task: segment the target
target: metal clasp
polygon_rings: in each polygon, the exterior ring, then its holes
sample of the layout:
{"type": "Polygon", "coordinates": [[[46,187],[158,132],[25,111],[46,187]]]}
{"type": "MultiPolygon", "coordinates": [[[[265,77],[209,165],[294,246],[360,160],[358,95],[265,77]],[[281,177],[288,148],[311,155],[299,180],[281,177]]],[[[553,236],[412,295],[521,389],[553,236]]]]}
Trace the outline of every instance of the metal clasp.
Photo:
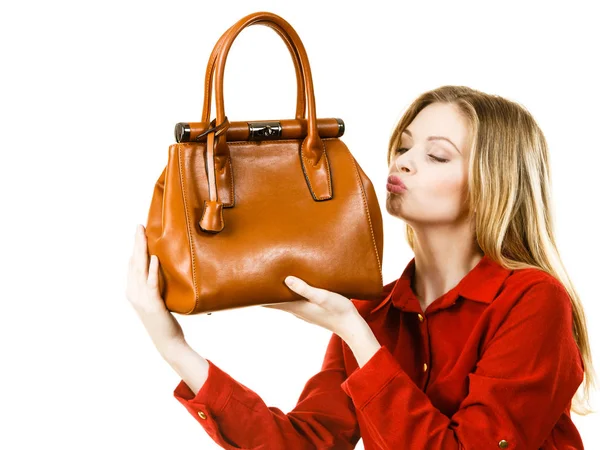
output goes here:
{"type": "Polygon", "coordinates": [[[281,137],[282,129],[280,121],[264,121],[262,122],[248,122],[249,132],[249,136],[248,140],[258,140],[273,139],[277,139],[281,137]]]}

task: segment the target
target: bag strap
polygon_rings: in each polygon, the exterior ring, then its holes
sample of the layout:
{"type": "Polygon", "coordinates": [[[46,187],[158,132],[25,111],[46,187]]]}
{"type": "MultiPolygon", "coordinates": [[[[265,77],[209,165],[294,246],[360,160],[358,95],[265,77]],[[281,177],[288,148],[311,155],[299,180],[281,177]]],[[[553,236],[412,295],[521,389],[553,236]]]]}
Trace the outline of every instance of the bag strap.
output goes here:
{"type": "MultiPolygon", "coordinates": [[[[296,119],[304,119],[306,107],[304,81],[301,70],[299,57],[289,37],[284,30],[273,24],[264,24],[275,30],[282,38],[285,42],[292,57],[296,73],[297,85],[297,96],[296,119]]],[[[207,68],[205,79],[205,91],[201,122],[209,123],[210,115],[212,96],[212,88],[215,64],[218,54],[226,36],[231,31],[231,27],[220,38],[212,51],[207,68]]]]}

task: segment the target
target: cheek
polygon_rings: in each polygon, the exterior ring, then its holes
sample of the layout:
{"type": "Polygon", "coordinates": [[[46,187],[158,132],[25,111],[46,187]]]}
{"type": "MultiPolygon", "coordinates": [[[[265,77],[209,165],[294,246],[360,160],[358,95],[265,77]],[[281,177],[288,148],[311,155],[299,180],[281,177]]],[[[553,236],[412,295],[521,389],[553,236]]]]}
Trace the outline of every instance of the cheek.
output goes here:
{"type": "Polygon", "coordinates": [[[432,214],[436,216],[440,216],[454,217],[461,214],[465,200],[466,181],[460,173],[455,174],[439,174],[428,182],[422,185],[413,193],[417,194],[414,199],[421,213],[426,216],[432,214]]]}
{"type": "Polygon", "coordinates": [[[428,196],[432,196],[438,198],[461,197],[465,186],[465,181],[461,174],[446,174],[437,176],[430,180],[422,186],[422,192],[427,194],[428,196]]]}

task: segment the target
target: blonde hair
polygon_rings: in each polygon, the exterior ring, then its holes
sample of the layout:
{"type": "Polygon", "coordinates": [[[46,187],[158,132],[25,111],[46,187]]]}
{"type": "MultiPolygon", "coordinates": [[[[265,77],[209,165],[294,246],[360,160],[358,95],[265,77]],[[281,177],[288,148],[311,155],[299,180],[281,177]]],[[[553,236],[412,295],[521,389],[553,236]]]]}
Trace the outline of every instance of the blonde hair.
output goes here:
{"type": "MultiPolygon", "coordinates": [[[[594,411],[583,404],[584,400],[589,405],[589,389],[596,384],[583,306],[562,262],[555,242],[548,149],[544,135],[529,112],[519,104],[496,95],[491,95],[463,86],[448,85],[423,93],[408,108],[397,123],[390,137],[387,158],[389,167],[394,150],[399,146],[402,133],[424,107],[435,102],[453,104],[470,124],[471,142],[468,183],[469,218],[474,221],[476,242],[485,254],[508,269],[538,268],[555,277],[565,287],[571,298],[573,317],[572,331],[584,363],[584,397],[574,396],[577,405],[572,404],[571,410],[580,415],[586,415],[594,411]]],[[[411,249],[416,248],[414,231],[407,223],[406,238],[411,249]]]]}

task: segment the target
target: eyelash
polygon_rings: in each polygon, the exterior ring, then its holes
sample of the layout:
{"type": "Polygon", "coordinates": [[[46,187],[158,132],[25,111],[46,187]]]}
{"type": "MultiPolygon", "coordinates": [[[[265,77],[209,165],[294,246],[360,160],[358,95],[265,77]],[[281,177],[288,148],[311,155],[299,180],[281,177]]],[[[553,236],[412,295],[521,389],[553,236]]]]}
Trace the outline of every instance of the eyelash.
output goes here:
{"type": "MultiPolygon", "coordinates": [[[[449,160],[436,157],[432,155],[428,155],[430,158],[436,162],[442,163],[446,163],[450,161],[449,160]]],[[[398,153],[402,150],[409,150],[405,148],[399,148],[394,151],[397,153],[398,153]]]]}

